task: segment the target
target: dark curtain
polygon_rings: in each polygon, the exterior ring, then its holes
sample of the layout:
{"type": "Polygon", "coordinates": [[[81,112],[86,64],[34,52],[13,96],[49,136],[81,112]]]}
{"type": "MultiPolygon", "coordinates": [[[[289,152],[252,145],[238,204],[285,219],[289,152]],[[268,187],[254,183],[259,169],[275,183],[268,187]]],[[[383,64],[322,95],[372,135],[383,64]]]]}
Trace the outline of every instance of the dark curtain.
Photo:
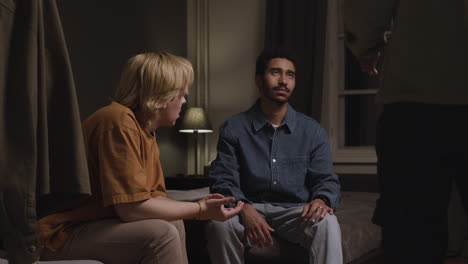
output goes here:
{"type": "Polygon", "coordinates": [[[79,113],[72,73],[61,25],[55,0],[0,0],[0,247],[5,250],[10,264],[23,263],[31,263],[39,257],[35,236],[35,227],[39,206],[49,210],[56,209],[62,204],[90,194],[88,174],[79,113]]]}
{"type": "Polygon", "coordinates": [[[321,117],[323,77],[323,68],[325,47],[326,14],[327,0],[268,0],[266,11],[266,25],[265,48],[284,48],[291,51],[295,56],[297,61],[296,70],[297,74],[296,81],[296,88],[290,100],[292,106],[298,111],[308,115],[319,121],[321,117]]]}

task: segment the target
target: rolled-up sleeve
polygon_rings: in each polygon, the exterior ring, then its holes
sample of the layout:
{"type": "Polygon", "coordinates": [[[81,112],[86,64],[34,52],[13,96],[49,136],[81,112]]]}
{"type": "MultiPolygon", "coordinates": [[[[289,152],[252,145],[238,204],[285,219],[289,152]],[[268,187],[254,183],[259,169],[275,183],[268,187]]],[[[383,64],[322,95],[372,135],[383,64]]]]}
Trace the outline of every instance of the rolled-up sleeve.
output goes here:
{"type": "Polygon", "coordinates": [[[130,129],[122,129],[117,128],[106,131],[102,134],[96,145],[97,149],[97,158],[99,161],[99,178],[103,202],[105,206],[123,203],[133,202],[145,200],[151,198],[151,191],[147,183],[148,176],[145,171],[142,158],[141,147],[142,144],[139,137],[138,132],[130,129]]]}

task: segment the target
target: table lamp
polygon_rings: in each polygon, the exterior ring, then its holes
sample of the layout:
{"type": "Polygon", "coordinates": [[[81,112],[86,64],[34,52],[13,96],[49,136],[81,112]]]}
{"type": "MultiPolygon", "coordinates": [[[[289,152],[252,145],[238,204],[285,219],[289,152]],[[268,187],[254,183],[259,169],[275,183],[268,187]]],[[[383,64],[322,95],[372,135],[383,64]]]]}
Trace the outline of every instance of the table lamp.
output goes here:
{"type": "Polygon", "coordinates": [[[179,132],[184,133],[194,133],[195,143],[194,153],[195,153],[194,159],[195,161],[195,172],[194,176],[198,176],[198,133],[209,133],[213,132],[212,127],[207,117],[203,108],[201,107],[189,107],[186,111],[184,116],[182,122],[179,132]]]}

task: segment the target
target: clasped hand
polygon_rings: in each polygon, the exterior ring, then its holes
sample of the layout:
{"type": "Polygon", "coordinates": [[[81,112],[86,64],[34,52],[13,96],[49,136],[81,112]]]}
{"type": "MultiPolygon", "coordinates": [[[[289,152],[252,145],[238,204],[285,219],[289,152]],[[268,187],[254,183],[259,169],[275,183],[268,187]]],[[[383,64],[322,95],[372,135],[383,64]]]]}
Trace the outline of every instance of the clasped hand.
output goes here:
{"type": "Polygon", "coordinates": [[[368,54],[360,56],[358,59],[358,61],[360,65],[361,71],[366,73],[370,76],[374,76],[378,74],[377,65],[380,57],[380,53],[378,52],[369,52],[368,54]]]}
{"type": "Polygon", "coordinates": [[[233,217],[239,213],[242,209],[245,204],[241,201],[237,202],[236,207],[232,208],[228,208],[224,207],[224,205],[232,203],[235,201],[235,197],[225,197],[220,194],[210,194],[204,198],[199,201],[198,202],[200,206],[200,210],[198,220],[206,220],[210,219],[223,222],[233,217]]]}

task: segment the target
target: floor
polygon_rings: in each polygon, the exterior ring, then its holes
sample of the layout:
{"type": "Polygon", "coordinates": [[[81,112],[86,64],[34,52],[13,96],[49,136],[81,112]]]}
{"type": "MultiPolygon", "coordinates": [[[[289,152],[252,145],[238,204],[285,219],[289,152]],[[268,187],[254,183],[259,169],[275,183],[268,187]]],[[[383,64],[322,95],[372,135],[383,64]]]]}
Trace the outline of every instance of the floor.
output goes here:
{"type": "MultiPolygon", "coordinates": [[[[446,264],[468,264],[468,259],[454,258],[449,258],[443,263],[446,264]]],[[[384,264],[383,259],[384,258],[380,256],[369,260],[362,264],[384,264]]]]}
{"type": "Polygon", "coordinates": [[[454,259],[447,259],[444,264],[468,264],[468,259],[452,258],[454,259]]]}

